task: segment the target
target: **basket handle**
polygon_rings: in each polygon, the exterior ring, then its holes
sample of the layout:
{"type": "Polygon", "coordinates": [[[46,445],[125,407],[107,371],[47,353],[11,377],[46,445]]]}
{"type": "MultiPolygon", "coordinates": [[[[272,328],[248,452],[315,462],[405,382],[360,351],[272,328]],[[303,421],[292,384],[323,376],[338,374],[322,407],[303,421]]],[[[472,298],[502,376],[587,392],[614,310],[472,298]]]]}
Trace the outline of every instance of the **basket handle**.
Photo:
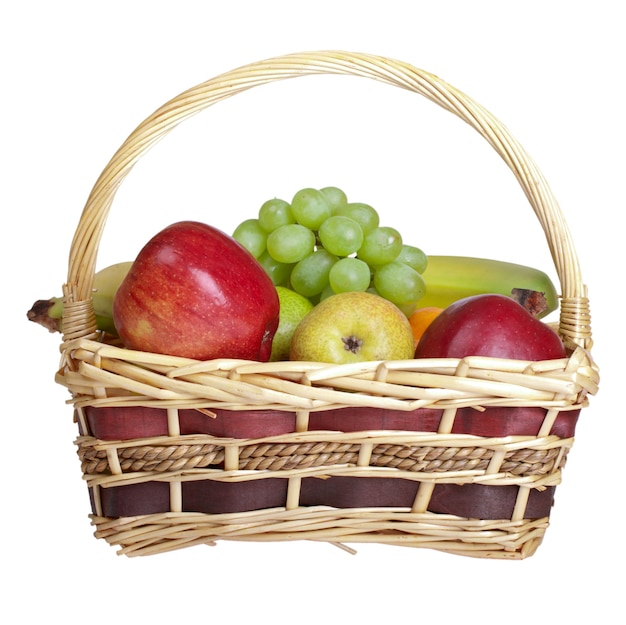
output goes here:
{"type": "Polygon", "coordinates": [[[561,301],[559,331],[565,341],[587,348],[591,348],[591,332],[588,300],[573,242],[561,211],[545,179],[530,157],[502,124],[478,103],[432,74],[396,60],[367,54],[337,51],[322,51],[285,55],[246,65],[218,76],[181,93],[158,109],[135,129],[110,160],[93,187],[83,211],[71,245],[67,282],[64,286],[64,341],[91,335],[95,332],[95,316],[90,302],[98,247],[109,210],[117,190],[140,157],[181,122],[220,101],[257,86],[285,79],[318,74],[351,75],[369,78],[420,94],[468,123],[485,139],[507,164],[519,182],[544,231],[561,286],[561,301]]]}

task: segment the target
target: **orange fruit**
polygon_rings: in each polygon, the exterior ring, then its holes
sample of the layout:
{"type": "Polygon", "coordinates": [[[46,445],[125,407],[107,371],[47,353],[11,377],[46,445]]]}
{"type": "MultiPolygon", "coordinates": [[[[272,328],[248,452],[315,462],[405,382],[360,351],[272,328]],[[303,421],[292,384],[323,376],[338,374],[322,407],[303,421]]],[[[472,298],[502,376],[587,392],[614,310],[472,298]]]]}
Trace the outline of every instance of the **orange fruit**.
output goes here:
{"type": "Polygon", "coordinates": [[[410,316],[409,321],[412,329],[415,345],[416,347],[424,332],[433,320],[442,312],[443,308],[435,307],[424,307],[416,309],[410,316]]]}

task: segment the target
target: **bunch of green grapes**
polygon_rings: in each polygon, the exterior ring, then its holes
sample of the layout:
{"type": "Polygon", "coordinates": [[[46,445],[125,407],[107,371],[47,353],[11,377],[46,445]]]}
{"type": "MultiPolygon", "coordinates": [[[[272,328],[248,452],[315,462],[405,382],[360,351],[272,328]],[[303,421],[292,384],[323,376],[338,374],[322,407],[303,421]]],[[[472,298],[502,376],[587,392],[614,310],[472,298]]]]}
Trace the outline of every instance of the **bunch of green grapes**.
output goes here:
{"type": "Polygon", "coordinates": [[[349,291],[368,291],[376,293],[394,303],[408,316],[415,310],[416,304],[426,291],[422,276],[427,264],[427,257],[421,249],[404,243],[401,234],[394,228],[380,225],[380,215],[371,205],[359,202],[349,202],[344,191],[336,187],[326,187],[321,189],[304,188],[297,191],[290,202],[275,197],[263,203],[256,216],[241,222],[233,232],[233,237],[254,255],[277,286],[285,286],[301,294],[315,304],[332,294],[349,291]]]}

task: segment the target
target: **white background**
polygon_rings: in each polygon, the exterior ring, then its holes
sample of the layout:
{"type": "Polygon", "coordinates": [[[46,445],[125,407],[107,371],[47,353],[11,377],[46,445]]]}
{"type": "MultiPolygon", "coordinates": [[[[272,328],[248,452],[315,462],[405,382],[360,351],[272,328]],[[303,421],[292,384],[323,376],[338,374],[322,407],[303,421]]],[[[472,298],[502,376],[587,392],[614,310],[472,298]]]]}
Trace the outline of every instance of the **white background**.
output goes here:
{"type": "MultiPolygon", "coordinates": [[[[169,622],[295,623],[314,619],[328,623],[361,622],[519,623],[580,618],[583,622],[623,623],[623,403],[618,361],[622,350],[623,277],[624,141],[623,107],[624,33],[617,2],[396,1],[231,2],[61,2],[17,2],[0,13],[2,206],[4,242],[0,249],[5,284],[3,369],[2,524],[2,610],[15,623],[62,619],[63,623],[169,622]],[[485,561],[397,547],[359,546],[355,557],[325,544],[262,544],[226,543],[150,558],[127,559],[91,534],[86,493],[73,443],[75,432],[65,390],[54,383],[60,338],[25,320],[32,301],[61,293],[70,241],[88,193],[103,167],[131,130],[161,104],[190,86],[244,64],[284,53],[330,48],[368,52],[396,58],[433,72],[474,98],[502,120],[539,164],[567,217],[591,297],[596,359],[602,370],[602,389],[582,415],[546,537],[535,556],[520,562],[485,561]]],[[[542,231],[513,176],[485,142],[462,122],[417,95],[355,78],[304,78],[254,90],[215,106],[181,126],[143,158],[118,193],[100,247],[99,266],[130,258],[155,231],[177,219],[198,218],[230,231],[270,196],[289,196],[301,186],[339,185],[354,199],[375,204],[385,220],[428,253],[467,253],[540,266],[555,278],[542,231]]]]}

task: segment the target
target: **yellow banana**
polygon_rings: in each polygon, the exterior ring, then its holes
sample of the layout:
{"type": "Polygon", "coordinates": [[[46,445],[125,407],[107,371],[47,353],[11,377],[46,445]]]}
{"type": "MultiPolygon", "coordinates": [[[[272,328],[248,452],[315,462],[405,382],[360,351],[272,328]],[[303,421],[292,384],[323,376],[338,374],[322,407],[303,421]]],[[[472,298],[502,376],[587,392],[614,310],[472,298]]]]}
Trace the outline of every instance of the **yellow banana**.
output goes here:
{"type": "MultiPolygon", "coordinates": [[[[537,269],[522,265],[489,259],[461,256],[432,255],[428,257],[428,265],[423,275],[426,285],[426,294],[417,302],[418,307],[433,306],[443,308],[462,298],[482,293],[497,293],[510,296],[513,289],[524,289],[541,292],[545,295],[547,308],[540,316],[545,316],[558,308],[558,292],[547,274],[537,269]]],[[[114,264],[104,268],[95,274],[92,296],[98,329],[111,334],[116,334],[112,314],[113,298],[119,286],[133,263],[128,261],[114,264]]],[[[52,332],[62,332],[63,297],[56,297],[46,300],[37,300],[27,314],[28,319],[44,326],[52,332]]]]}
{"type": "Polygon", "coordinates": [[[440,256],[434,255],[428,257],[428,264],[423,276],[426,286],[426,294],[418,303],[418,307],[433,306],[443,308],[462,298],[483,293],[495,293],[510,296],[513,289],[526,289],[545,293],[547,308],[540,316],[545,316],[558,308],[558,293],[549,276],[542,271],[528,266],[488,259],[459,256],[440,256]]]}
{"type": "MultiPolygon", "coordinates": [[[[113,319],[112,309],[114,296],[119,286],[131,267],[132,261],[118,263],[105,267],[94,275],[93,292],[92,298],[98,329],[111,334],[116,334],[113,319]]],[[[62,331],[63,297],[55,297],[47,300],[37,300],[27,314],[28,319],[44,326],[52,332],[62,331]]]]}

